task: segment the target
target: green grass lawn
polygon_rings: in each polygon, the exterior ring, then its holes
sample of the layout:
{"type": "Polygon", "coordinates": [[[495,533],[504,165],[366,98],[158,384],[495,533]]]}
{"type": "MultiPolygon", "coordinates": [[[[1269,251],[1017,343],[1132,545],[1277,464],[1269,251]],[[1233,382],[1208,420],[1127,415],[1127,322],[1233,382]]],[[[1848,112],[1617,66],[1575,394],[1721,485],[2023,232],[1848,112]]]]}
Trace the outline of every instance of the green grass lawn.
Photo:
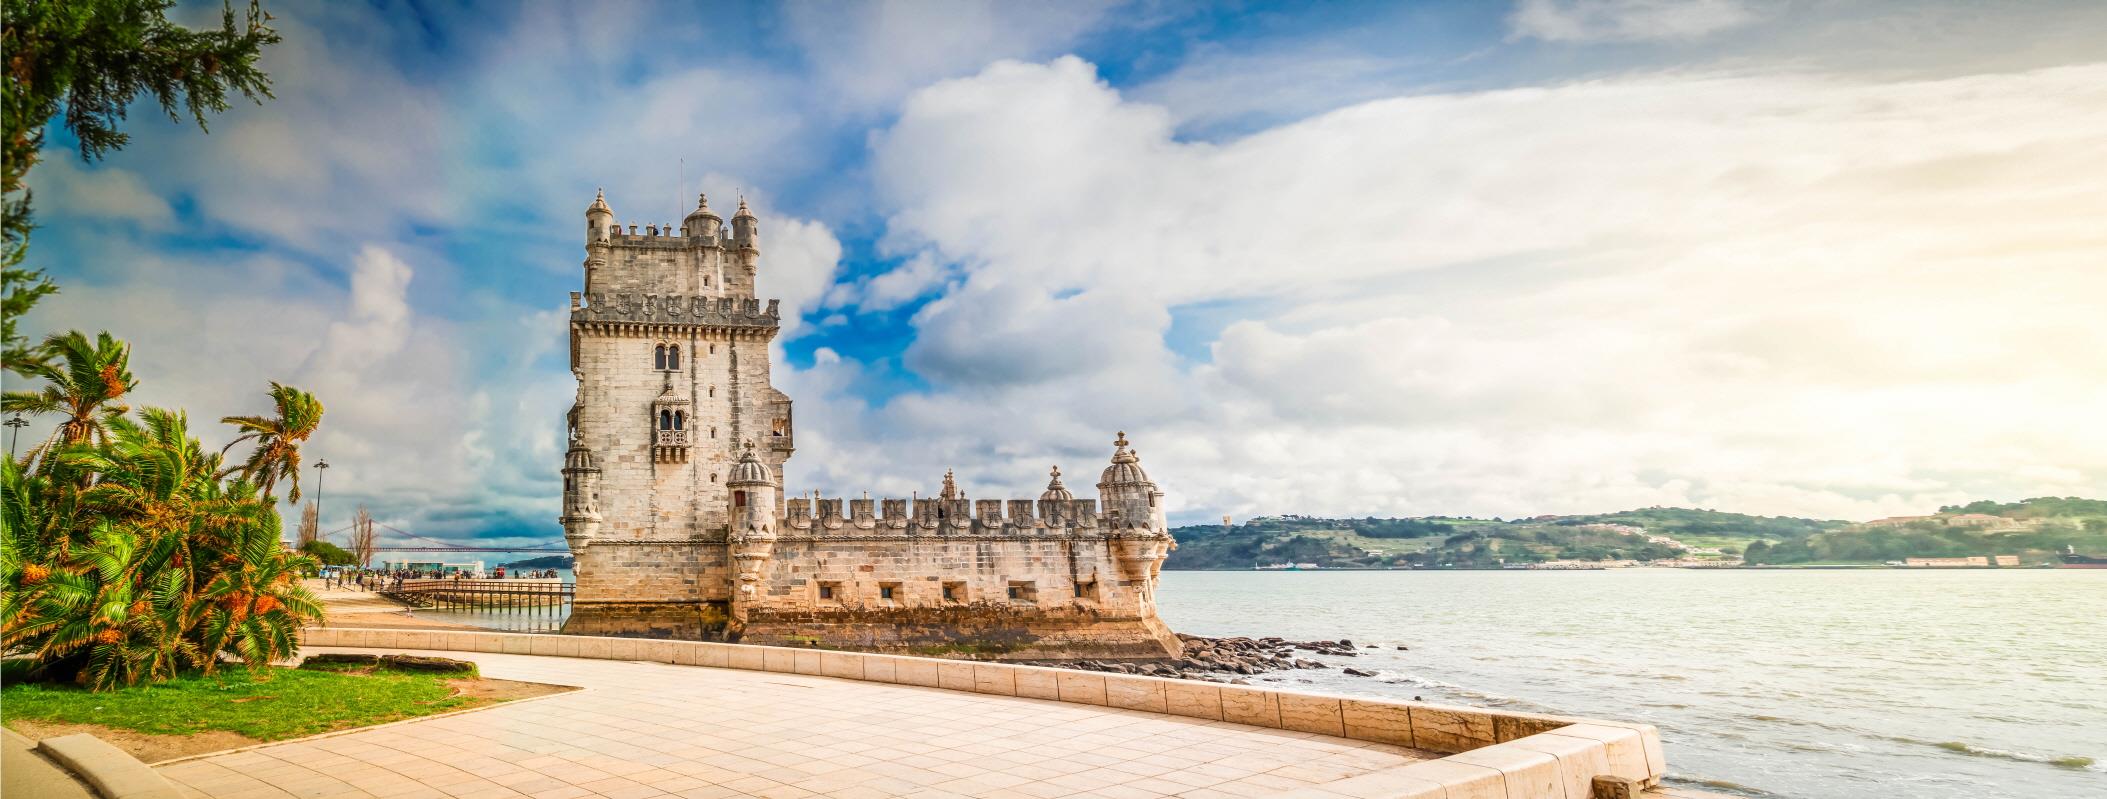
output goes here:
{"type": "Polygon", "coordinates": [[[90,724],[160,735],[180,735],[217,730],[237,733],[260,741],[280,740],[450,711],[481,704],[485,701],[455,695],[448,678],[465,676],[385,670],[370,671],[269,668],[253,672],[237,667],[209,676],[190,674],[168,682],[97,693],[72,686],[17,681],[20,670],[13,664],[0,675],[0,721],[30,720],[90,724]]]}

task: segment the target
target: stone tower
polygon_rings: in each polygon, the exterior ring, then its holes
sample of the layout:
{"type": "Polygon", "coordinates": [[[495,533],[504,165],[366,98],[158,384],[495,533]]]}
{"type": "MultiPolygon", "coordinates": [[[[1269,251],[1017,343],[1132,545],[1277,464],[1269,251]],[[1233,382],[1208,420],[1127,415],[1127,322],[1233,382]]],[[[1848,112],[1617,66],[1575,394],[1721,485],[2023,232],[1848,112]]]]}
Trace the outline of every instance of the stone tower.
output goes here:
{"type": "MultiPolygon", "coordinates": [[[[566,460],[565,534],[579,560],[578,617],[588,627],[596,614],[650,614],[644,582],[694,576],[704,565],[680,542],[727,541],[735,512],[731,474],[747,460],[774,476],[793,452],[790,399],[770,384],[769,346],[779,327],[777,302],[756,299],[760,252],[758,221],[742,200],[728,231],[703,198],[677,228],[671,224],[619,224],[603,193],[586,209],[584,291],[571,294],[570,355],[578,393],[566,419],[572,448],[566,460]],[[604,570],[614,552],[585,556],[595,547],[619,547],[621,564],[644,567],[627,571],[619,578],[604,570]]],[[[751,491],[751,516],[771,520],[782,511],[782,498],[772,485],[767,491],[751,491]]]]}

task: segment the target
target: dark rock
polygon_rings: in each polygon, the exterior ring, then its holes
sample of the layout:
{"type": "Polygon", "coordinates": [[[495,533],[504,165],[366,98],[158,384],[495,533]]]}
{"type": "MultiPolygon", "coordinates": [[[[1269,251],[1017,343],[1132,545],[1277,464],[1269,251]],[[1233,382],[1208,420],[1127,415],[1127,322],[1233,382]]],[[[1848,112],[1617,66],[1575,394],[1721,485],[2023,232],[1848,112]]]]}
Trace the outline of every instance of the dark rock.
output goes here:
{"type": "Polygon", "coordinates": [[[471,662],[437,657],[401,655],[384,655],[379,658],[380,663],[386,667],[409,671],[434,672],[438,673],[475,672],[476,666],[471,662]]]}
{"type": "Polygon", "coordinates": [[[1343,670],[1345,674],[1363,677],[1375,677],[1376,673],[1361,670],[1356,668],[1348,667],[1343,670]]]}

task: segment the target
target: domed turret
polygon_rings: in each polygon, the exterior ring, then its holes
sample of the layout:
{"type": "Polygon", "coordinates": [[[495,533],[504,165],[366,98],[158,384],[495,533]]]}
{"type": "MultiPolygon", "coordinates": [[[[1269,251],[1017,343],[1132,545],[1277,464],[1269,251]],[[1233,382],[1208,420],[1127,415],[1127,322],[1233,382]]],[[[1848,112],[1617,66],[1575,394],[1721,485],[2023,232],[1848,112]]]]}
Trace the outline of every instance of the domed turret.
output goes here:
{"type": "Polygon", "coordinates": [[[1100,492],[1100,504],[1110,524],[1117,527],[1142,527],[1161,529],[1165,528],[1160,500],[1163,495],[1148,477],[1139,462],[1138,453],[1128,449],[1128,442],[1122,430],[1115,442],[1116,449],[1097,486],[1100,492]]]}
{"type": "Polygon", "coordinates": [[[1121,431],[1115,442],[1116,449],[1110,464],[1102,474],[1099,486],[1101,490],[1110,486],[1153,485],[1140,465],[1138,454],[1128,449],[1129,443],[1121,431]]]}
{"type": "Polygon", "coordinates": [[[757,219],[750,210],[742,197],[732,220],[733,238],[744,249],[758,249],[758,230],[757,219]]]}
{"type": "Polygon", "coordinates": [[[732,487],[751,486],[775,486],[774,476],[768,466],[756,457],[752,443],[746,445],[741,458],[728,473],[727,485],[732,487]]]}
{"type": "Polygon", "coordinates": [[[1051,469],[1051,479],[1047,488],[1038,498],[1042,501],[1058,501],[1065,502],[1074,500],[1074,495],[1065,487],[1060,478],[1061,473],[1057,465],[1051,469]]]}
{"type": "Polygon", "coordinates": [[[698,195],[698,206],[684,220],[682,224],[684,235],[692,237],[716,237],[722,226],[722,220],[707,205],[706,194],[698,195]]]}
{"type": "Polygon", "coordinates": [[[563,515],[560,521],[565,529],[565,534],[574,551],[587,545],[597,535],[602,519],[598,507],[598,482],[601,471],[592,452],[574,438],[565,457],[565,464],[562,471],[564,479],[563,515]]]}
{"type": "Polygon", "coordinates": [[[598,190],[596,194],[596,198],[586,211],[586,216],[588,223],[588,245],[607,240],[612,233],[614,216],[604,197],[604,190],[598,190]]]}
{"type": "Polygon", "coordinates": [[[745,444],[741,458],[728,473],[727,487],[731,489],[730,534],[736,538],[766,537],[772,539],[777,510],[777,491],[775,477],[769,467],[757,458],[751,440],[745,444]]]}

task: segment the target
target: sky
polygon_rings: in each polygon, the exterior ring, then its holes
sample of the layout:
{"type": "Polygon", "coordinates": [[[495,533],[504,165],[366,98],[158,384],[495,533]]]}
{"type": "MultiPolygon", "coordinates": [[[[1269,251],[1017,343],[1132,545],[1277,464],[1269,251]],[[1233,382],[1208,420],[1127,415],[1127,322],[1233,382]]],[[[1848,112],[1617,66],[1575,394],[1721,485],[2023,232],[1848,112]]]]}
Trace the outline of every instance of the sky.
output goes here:
{"type": "MultiPolygon", "coordinates": [[[[306,457],[327,459],[325,529],[365,503],[382,522],[437,539],[507,545],[557,541],[569,291],[581,288],[583,211],[602,187],[621,223],[676,222],[700,192],[749,198],[763,225],[760,294],[784,302],[774,382],[795,399],[799,449],[783,474],[787,494],[896,496],[933,491],[948,467],[975,498],[1036,497],[1054,463],[1085,496],[1123,429],[1180,523],[1265,514],[1523,516],[1665,505],[1861,521],[1980,499],[2107,494],[2107,46],[2107,5],[2079,3],[1570,0],[1384,4],[972,3],[864,4],[267,3],[285,40],[263,58],[277,98],[213,118],[209,134],[136,106],[127,149],[85,164],[61,130],[31,176],[39,222],[31,257],[63,286],[23,322],[30,332],[106,329],[132,342],[138,404],[183,407],[209,444],[231,437],[219,416],[265,412],[272,379],[316,392],[328,411],[306,457]]],[[[192,25],[215,21],[209,2],[179,10],[192,25]]]]}

